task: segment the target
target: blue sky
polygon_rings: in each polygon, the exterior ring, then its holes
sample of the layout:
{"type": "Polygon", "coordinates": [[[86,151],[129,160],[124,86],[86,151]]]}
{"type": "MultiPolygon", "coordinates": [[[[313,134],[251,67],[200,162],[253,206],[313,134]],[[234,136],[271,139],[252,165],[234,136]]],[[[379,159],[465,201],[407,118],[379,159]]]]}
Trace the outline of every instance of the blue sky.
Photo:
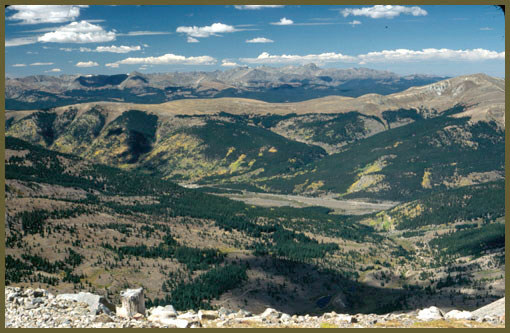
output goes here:
{"type": "Polygon", "coordinates": [[[114,74],[138,71],[145,73],[177,71],[206,71],[223,70],[238,66],[282,66],[315,63],[322,67],[348,68],[361,67],[392,71],[399,74],[429,74],[453,76],[482,72],[493,76],[504,77],[504,14],[497,8],[489,5],[445,6],[297,6],[293,5],[279,6],[148,6],[11,6],[6,9],[5,43],[7,76],[82,74],[114,74]]]}

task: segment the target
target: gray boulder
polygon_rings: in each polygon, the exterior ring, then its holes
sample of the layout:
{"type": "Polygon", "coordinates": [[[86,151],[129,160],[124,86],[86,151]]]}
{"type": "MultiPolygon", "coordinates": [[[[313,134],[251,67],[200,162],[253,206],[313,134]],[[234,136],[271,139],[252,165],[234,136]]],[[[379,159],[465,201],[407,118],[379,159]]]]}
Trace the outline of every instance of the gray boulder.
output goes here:
{"type": "Polygon", "coordinates": [[[79,302],[87,303],[89,305],[89,309],[92,314],[96,315],[101,313],[105,313],[109,315],[115,310],[114,305],[109,302],[104,296],[94,294],[87,292],[81,292],[77,294],[61,294],[56,297],[57,300],[73,300],[79,302]]]}

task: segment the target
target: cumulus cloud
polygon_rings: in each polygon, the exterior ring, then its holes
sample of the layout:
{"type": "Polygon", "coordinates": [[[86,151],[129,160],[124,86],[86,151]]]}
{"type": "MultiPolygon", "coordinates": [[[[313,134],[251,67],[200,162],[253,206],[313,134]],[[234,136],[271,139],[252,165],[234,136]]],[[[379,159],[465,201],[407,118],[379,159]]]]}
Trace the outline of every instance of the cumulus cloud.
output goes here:
{"type": "Polygon", "coordinates": [[[415,16],[427,16],[428,12],[417,6],[410,7],[406,6],[395,5],[376,5],[372,7],[354,8],[347,8],[341,11],[344,17],[351,15],[356,16],[364,16],[369,17],[375,19],[382,18],[386,18],[390,19],[403,14],[415,16]]]}
{"type": "Polygon", "coordinates": [[[237,63],[229,61],[230,60],[222,60],[222,62],[221,66],[226,67],[231,67],[240,66],[237,63]]]}
{"type": "Polygon", "coordinates": [[[157,65],[170,65],[174,64],[193,65],[211,65],[216,63],[216,59],[209,56],[187,57],[180,55],[170,54],[166,54],[158,57],[132,58],[134,57],[127,58],[113,63],[106,64],[107,67],[111,67],[116,68],[120,65],[144,64],[157,65]]]}
{"type": "Polygon", "coordinates": [[[18,64],[13,64],[12,67],[26,67],[26,64],[20,64],[22,63],[18,64]]]}
{"type": "Polygon", "coordinates": [[[80,15],[80,9],[88,7],[87,5],[10,5],[7,10],[15,10],[16,13],[6,18],[9,20],[21,21],[20,24],[29,24],[52,23],[60,23],[72,21],[80,15]]]}
{"type": "Polygon", "coordinates": [[[294,22],[290,19],[288,19],[284,17],[282,18],[281,18],[279,22],[274,22],[270,23],[273,25],[292,25],[294,22]]]}
{"type": "Polygon", "coordinates": [[[50,73],[51,72],[61,72],[61,69],[57,68],[54,68],[52,69],[44,72],[50,73]]]}
{"type": "Polygon", "coordinates": [[[258,38],[249,39],[251,40],[246,40],[246,43],[273,43],[274,41],[270,39],[263,37],[256,37],[258,38]]]}
{"type": "Polygon", "coordinates": [[[26,45],[33,44],[37,42],[37,38],[35,37],[21,37],[19,38],[15,38],[8,40],[5,41],[5,47],[8,47],[26,45]]]}
{"type": "Polygon", "coordinates": [[[364,54],[358,56],[360,64],[379,62],[389,62],[416,61],[437,60],[460,61],[472,61],[495,60],[504,60],[505,56],[505,52],[499,52],[482,49],[482,48],[461,50],[427,48],[422,50],[397,49],[395,50],[385,50],[377,52],[371,52],[364,54]]]}
{"type": "Polygon", "coordinates": [[[212,36],[216,36],[221,33],[231,33],[237,31],[233,26],[220,23],[214,23],[213,25],[200,27],[195,26],[189,27],[191,26],[179,26],[175,31],[179,33],[184,33],[191,37],[204,38],[212,36]]]}
{"type": "Polygon", "coordinates": [[[266,52],[261,53],[257,58],[241,58],[241,61],[248,63],[268,63],[272,64],[279,63],[308,63],[313,62],[320,63],[337,62],[367,64],[368,63],[387,63],[398,62],[431,61],[437,60],[448,61],[473,61],[496,60],[504,60],[505,56],[505,52],[499,52],[487,50],[479,48],[477,49],[457,50],[428,48],[429,49],[417,50],[400,49],[392,50],[386,50],[351,56],[332,52],[319,54],[299,55],[271,55],[266,52]]]}
{"type": "Polygon", "coordinates": [[[29,65],[31,66],[43,66],[52,65],[55,63],[51,62],[36,62],[31,64],[29,65]]]}
{"type": "Polygon", "coordinates": [[[98,66],[100,65],[96,62],[90,61],[86,61],[88,62],[79,62],[74,66],[79,67],[84,67],[82,68],[89,67],[93,67],[98,66]]]}
{"type": "Polygon", "coordinates": [[[36,39],[40,42],[69,43],[91,43],[106,42],[115,40],[116,36],[115,31],[105,31],[101,26],[92,24],[87,21],[82,21],[78,22],[73,22],[67,25],[59,27],[54,31],[46,33],[36,39]]]}
{"type": "Polygon", "coordinates": [[[354,57],[332,52],[328,53],[306,55],[302,56],[298,55],[271,55],[267,52],[263,52],[256,58],[242,58],[241,61],[248,63],[301,63],[318,62],[322,63],[327,62],[356,62],[356,58],[354,57]]]}
{"type": "Polygon", "coordinates": [[[283,5],[235,5],[234,7],[239,10],[258,10],[266,8],[279,8],[286,7],[283,5]]]}
{"type": "Polygon", "coordinates": [[[188,36],[187,39],[187,43],[198,43],[199,41],[199,40],[190,36],[188,36]]]}
{"type": "Polygon", "coordinates": [[[352,20],[354,21],[349,22],[350,25],[354,27],[357,25],[360,25],[361,23],[361,22],[357,20],[352,20]]]}

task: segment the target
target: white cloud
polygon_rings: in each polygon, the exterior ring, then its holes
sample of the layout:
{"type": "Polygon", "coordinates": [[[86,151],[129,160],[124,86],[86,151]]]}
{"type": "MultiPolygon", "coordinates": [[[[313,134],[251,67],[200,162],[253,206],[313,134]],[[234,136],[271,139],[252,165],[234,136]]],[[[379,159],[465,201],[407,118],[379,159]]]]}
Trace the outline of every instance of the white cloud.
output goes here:
{"type": "Polygon", "coordinates": [[[128,53],[133,51],[137,51],[141,50],[141,46],[123,46],[125,45],[117,46],[114,45],[110,46],[99,46],[94,49],[85,47],[75,48],[59,48],[59,50],[67,52],[77,51],[84,52],[97,52],[122,53],[128,53]]]}
{"type": "Polygon", "coordinates": [[[221,66],[226,67],[231,67],[240,66],[237,63],[229,61],[224,59],[223,61],[222,59],[222,63],[221,66]]]}
{"type": "Polygon", "coordinates": [[[241,58],[241,62],[260,64],[268,63],[272,64],[281,63],[308,63],[312,62],[321,63],[335,62],[354,63],[364,64],[369,63],[385,63],[402,62],[425,61],[434,61],[438,60],[445,61],[473,61],[496,60],[504,60],[505,56],[505,52],[492,51],[479,48],[475,49],[458,50],[427,48],[429,49],[417,50],[400,49],[392,50],[386,50],[351,56],[332,52],[319,54],[299,55],[271,55],[266,52],[261,53],[257,58],[241,58]]]}
{"type": "Polygon", "coordinates": [[[100,65],[96,62],[90,61],[86,62],[79,62],[74,66],[79,67],[84,67],[82,68],[89,67],[93,67],[98,66],[100,65]]]}
{"type": "Polygon", "coordinates": [[[24,33],[32,33],[47,32],[54,31],[55,29],[54,25],[53,27],[48,27],[36,29],[30,30],[21,31],[24,33]]]}
{"type": "Polygon", "coordinates": [[[35,37],[21,37],[19,38],[14,38],[9,40],[5,40],[5,47],[8,47],[26,45],[33,44],[37,42],[37,38],[35,37]]]}
{"type": "Polygon", "coordinates": [[[128,53],[133,51],[137,51],[141,50],[141,46],[126,46],[122,45],[118,46],[113,45],[111,46],[100,46],[96,47],[95,52],[99,52],[120,53],[128,53]]]}
{"type": "Polygon", "coordinates": [[[190,36],[188,36],[187,39],[187,43],[198,43],[199,41],[199,40],[190,36]]]}
{"type": "Polygon", "coordinates": [[[211,65],[216,63],[216,59],[209,56],[187,57],[180,55],[170,54],[166,54],[161,56],[157,57],[135,58],[131,57],[112,63],[106,64],[107,67],[111,67],[116,68],[122,64],[141,64],[164,65],[178,64],[191,65],[211,65]]]}
{"type": "Polygon", "coordinates": [[[29,65],[32,66],[45,66],[52,65],[55,63],[51,62],[36,62],[29,65]]]}
{"type": "Polygon", "coordinates": [[[57,68],[54,68],[52,69],[44,72],[50,73],[48,72],[61,72],[61,69],[57,68]]]}
{"type": "Polygon", "coordinates": [[[11,16],[7,17],[8,20],[12,20],[21,21],[20,24],[29,24],[52,23],[60,23],[72,21],[80,15],[80,8],[84,8],[88,7],[87,5],[83,6],[79,5],[12,5],[7,9],[18,11],[11,16]]]}
{"type": "Polygon", "coordinates": [[[234,7],[239,10],[258,10],[266,8],[279,8],[286,7],[283,5],[235,5],[234,7]]]}
{"type": "Polygon", "coordinates": [[[303,56],[297,55],[271,55],[267,52],[263,52],[256,58],[241,58],[242,61],[248,63],[302,63],[317,62],[321,63],[328,62],[356,62],[356,58],[354,57],[332,52],[319,54],[312,54],[303,56]]]}
{"type": "Polygon", "coordinates": [[[404,14],[416,16],[427,16],[428,12],[417,6],[410,7],[406,6],[395,5],[397,6],[389,5],[376,5],[372,7],[354,8],[347,8],[341,11],[344,17],[351,15],[356,16],[364,16],[369,17],[375,19],[382,18],[386,18],[390,19],[400,15],[400,14],[404,14]]]}
{"type": "Polygon", "coordinates": [[[483,27],[479,29],[482,31],[492,31],[493,29],[494,28],[487,27],[483,27]]]}
{"type": "Polygon", "coordinates": [[[362,24],[361,22],[357,20],[354,20],[348,23],[349,24],[353,27],[356,27],[354,26],[362,24]]]}
{"type": "Polygon", "coordinates": [[[172,34],[172,32],[158,31],[131,31],[127,33],[118,33],[117,36],[136,36],[155,35],[163,35],[172,34]]]}
{"type": "Polygon", "coordinates": [[[101,26],[92,24],[87,21],[82,21],[78,22],[73,22],[67,25],[59,27],[54,31],[46,33],[36,39],[40,42],[71,43],[92,43],[105,42],[115,40],[116,36],[115,31],[105,31],[101,26]]]}
{"type": "Polygon", "coordinates": [[[28,65],[24,64],[13,64],[12,67],[25,67],[28,65]]]}
{"type": "Polygon", "coordinates": [[[276,25],[292,25],[294,22],[290,19],[288,19],[284,17],[282,18],[281,18],[279,22],[273,22],[269,24],[276,25]]]}
{"type": "Polygon", "coordinates": [[[422,61],[431,60],[465,61],[501,60],[504,60],[505,56],[505,52],[499,52],[482,49],[482,48],[461,50],[426,48],[428,49],[418,50],[399,49],[393,50],[385,50],[378,52],[370,52],[366,54],[359,55],[358,57],[361,64],[367,63],[382,62],[422,61]]]}
{"type": "Polygon", "coordinates": [[[258,37],[250,40],[246,40],[246,43],[273,43],[274,41],[270,39],[263,37],[258,37]]]}
{"type": "Polygon", "coordinates": [[[233,26],[220,23],[215,23],[209,26],[199,27],[195,26],[191,27],[187,26],[179,26],[175,31],[179,33],[184,33],[191,37],[204,38],[212,36],[215,36],[220,33],[231,33],[237,31],[233,26]]]}

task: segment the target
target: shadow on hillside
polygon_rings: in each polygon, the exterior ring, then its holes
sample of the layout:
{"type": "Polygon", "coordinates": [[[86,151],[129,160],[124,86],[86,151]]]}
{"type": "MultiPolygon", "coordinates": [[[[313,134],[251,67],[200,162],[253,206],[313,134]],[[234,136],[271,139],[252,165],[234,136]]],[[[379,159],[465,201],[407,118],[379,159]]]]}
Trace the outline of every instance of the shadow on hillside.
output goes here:
{"type": "Polygon", "coordinates": [[[266,257],[250,257],[240,260],[249,265],[248,275],[249,279],[242,287],[223,295],[220,301],[214,303],[233,309],[241,308],[256,313],[260,313],[269,307],[288,314],[301,314],[320,315],[327,312],[346,313],[350,314],[363,313],[371,313],[382,314],[392,312],[409,312],[432,306],[437,306],[444,310],[452,309],[467,310],[473,310],[492,302],[499,297],[491,297],[466,299],[465,295],[449,290],[443,289],[435,294],[416,288],[404,289],[377,287],[357,282],[351,278],[331,271],[319,270],[313,265],[266,257]]]}

